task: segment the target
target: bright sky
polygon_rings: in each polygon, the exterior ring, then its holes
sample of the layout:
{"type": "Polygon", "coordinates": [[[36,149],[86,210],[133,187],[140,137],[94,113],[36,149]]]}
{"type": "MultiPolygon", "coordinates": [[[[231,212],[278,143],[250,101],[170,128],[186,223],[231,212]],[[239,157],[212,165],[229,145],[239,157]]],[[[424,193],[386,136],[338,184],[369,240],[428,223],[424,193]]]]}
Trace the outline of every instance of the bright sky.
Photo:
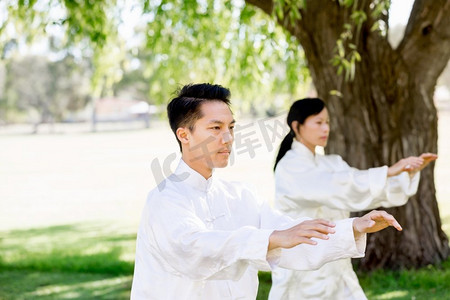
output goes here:
{"type": "Polygon", "coordinates": [[[395,25],[402,24],[406,25],[407,22],[411,11],[414,0],[392,0],[390,9],[389,24],[390,27],[394,27],[395,25]]]}

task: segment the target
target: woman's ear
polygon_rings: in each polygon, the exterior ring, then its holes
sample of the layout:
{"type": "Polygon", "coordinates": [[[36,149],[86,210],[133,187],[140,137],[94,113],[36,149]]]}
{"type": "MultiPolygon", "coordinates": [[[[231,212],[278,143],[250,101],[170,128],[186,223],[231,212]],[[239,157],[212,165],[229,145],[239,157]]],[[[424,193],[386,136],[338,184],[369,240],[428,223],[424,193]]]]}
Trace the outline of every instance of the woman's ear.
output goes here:
{"type": "Polygon", "coordinates": [[[291,126],[291,128],[294,132],[296,136],[299,136],[299,122],[297,121],[292,121],[291,126]]]}
{"type": "Polygon", "coordinates": [[[189,139],[190,137],[188,129],[184,127],[181,127],[176,130],[176,135],[178,139],[182,144],[186,144],[189,143],[189,139]]]}

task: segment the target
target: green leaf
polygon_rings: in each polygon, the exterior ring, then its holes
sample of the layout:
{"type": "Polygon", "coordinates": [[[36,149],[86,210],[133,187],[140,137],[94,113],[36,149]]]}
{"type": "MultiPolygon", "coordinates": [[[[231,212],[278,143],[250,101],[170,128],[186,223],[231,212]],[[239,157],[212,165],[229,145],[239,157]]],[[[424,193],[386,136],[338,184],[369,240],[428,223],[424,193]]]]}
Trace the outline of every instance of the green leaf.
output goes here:
{"type": "Polygon", "coordinates": [[[343,96],[341,92],[337,90],[331,90],[329,93],[330,95],[335,96],[342,98],[343,96]]]}

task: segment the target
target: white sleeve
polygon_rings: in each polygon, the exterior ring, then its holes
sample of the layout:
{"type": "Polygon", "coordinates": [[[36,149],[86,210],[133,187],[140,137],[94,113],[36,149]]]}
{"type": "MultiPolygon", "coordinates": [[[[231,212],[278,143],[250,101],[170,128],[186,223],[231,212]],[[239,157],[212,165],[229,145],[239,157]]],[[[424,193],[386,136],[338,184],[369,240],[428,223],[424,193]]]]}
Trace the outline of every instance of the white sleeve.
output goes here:
{"type": "MultiPolygon", "coordinates": [[[[268,260],[272,268],[277,267],[299,270],[312,270],[317,269],[328,262],[344,258],[357,257],[363,257],[365,252],[366,244],[366,234],[362,234],[356,239],[353,232],[353,218],[335,221],[336,226],[334,234],[329,234],[329,240],[315,239],[317,245],[301,244],[290,249],[274,249],[268,253],[268,260]]],[[[262,227],[271,227],[280,230],[289,228],[306,220],[310,220],[310,218],[303,218],[294,220],[276,211],[271,209],[266,205],[262,211],[262,215],[265,219],[262,223],[262,227]]]]}
{"type": "Polygon", "coordinates": [[[388,183],[387,176],[387,166],[365,170],[358,170],[347,165],[340,156],[333,155],[323,159],[328,159],[328,168],[322,168],[306,164],[300,159],[291,158],[287,161],[280,161],[275,172],[275,176],[277,207],[284,211],[295,210],[299,207],[310,207],[325,206],[336,209],[350,211],[360,211],[383,206],[397,206],[405,204],[408,199],[399,187],[409,185],[413,187],[415,183],[406,182],[404,176],[400,176],[402,180],[395,180],[388,183]]]}
{"type": "Polygon", "coordinates": [[[145,232],[141,236],[150,238],[154,243],[148,246],[152,251],[156,251],[159,258],[165,262],[170,268],[169,272],[185,276],[194,280],[215,279],[230,279],[237,280],[246,270],[250,264],[254,264],[257,268],[264,269],[270,268],[266,259],[269,237],[273,230],[262,230],[256,227],[247,226],[231,231],[211,230],[205,227],[204,223],[192,212],[185,208],[175,204],[166,198],[165,201],[160,201],[150,209],[146,208],[148,215],[144,217],[145,222],[142,227],[145,232]]]}
{"type": "Polygon", "coordinates": [[[403,172],[397,176],[389,177],[387,181],[387,185],[382,195],[379,196],[380,200],[379,199],[380,205],[378,206],[387,207],[400,206],[405,204],[409,198],[414,195],[417,191],[420,178],[420,172],[417,173],[411,178],[407,172],[403,172]]]}
{"type": "Polygon", "coordinates": [[[317,241],[317,245],[302,244],[290,249],[281,249],[281,258],[278,265],[280,267],[298,270],[311,270],[320,268],[323,265],[328,262],[344,258],[355,258],[364,256],[366,245],[366,234],[362,234],[356,239],[353,233],[353,219],[343,219],[345,220],[336,221],[335,234],[328,234],[329,240],[314,239],[317,241]]]}

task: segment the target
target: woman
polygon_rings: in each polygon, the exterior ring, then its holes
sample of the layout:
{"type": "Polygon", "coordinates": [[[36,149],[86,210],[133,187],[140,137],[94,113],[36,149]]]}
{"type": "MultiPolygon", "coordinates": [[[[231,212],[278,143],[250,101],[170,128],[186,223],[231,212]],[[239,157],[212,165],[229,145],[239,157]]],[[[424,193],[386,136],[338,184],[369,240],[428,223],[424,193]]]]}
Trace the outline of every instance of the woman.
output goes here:
{"type": "MultiPolygon", "coordinates": [[[[438,156],[427,152],[419,157],[409,157],[401,160],[389,167],[385,166],[366,170],[360,170],[350,167],[339,155],[320,155],[315,152],[316,146],[326,146],[330,130],[328,113],[323,101],[317,98],[307,98],[293,103],[288,114],[287,121],[291,131],[282,142],[274,167],[275,174],[276,194],[275,207],[294,218],[305,217],[335,220],[349,217],[350,212],[367,210],[382,206],[389,207],[404,205],[410,196],[416,194],[421,170],[438,156]]],[[[272,272],[272,286],[269,299],[367,299],[352,268],[350,258],[332,262],[315,271],[299,271],[276,269],[272,272]]]]}

